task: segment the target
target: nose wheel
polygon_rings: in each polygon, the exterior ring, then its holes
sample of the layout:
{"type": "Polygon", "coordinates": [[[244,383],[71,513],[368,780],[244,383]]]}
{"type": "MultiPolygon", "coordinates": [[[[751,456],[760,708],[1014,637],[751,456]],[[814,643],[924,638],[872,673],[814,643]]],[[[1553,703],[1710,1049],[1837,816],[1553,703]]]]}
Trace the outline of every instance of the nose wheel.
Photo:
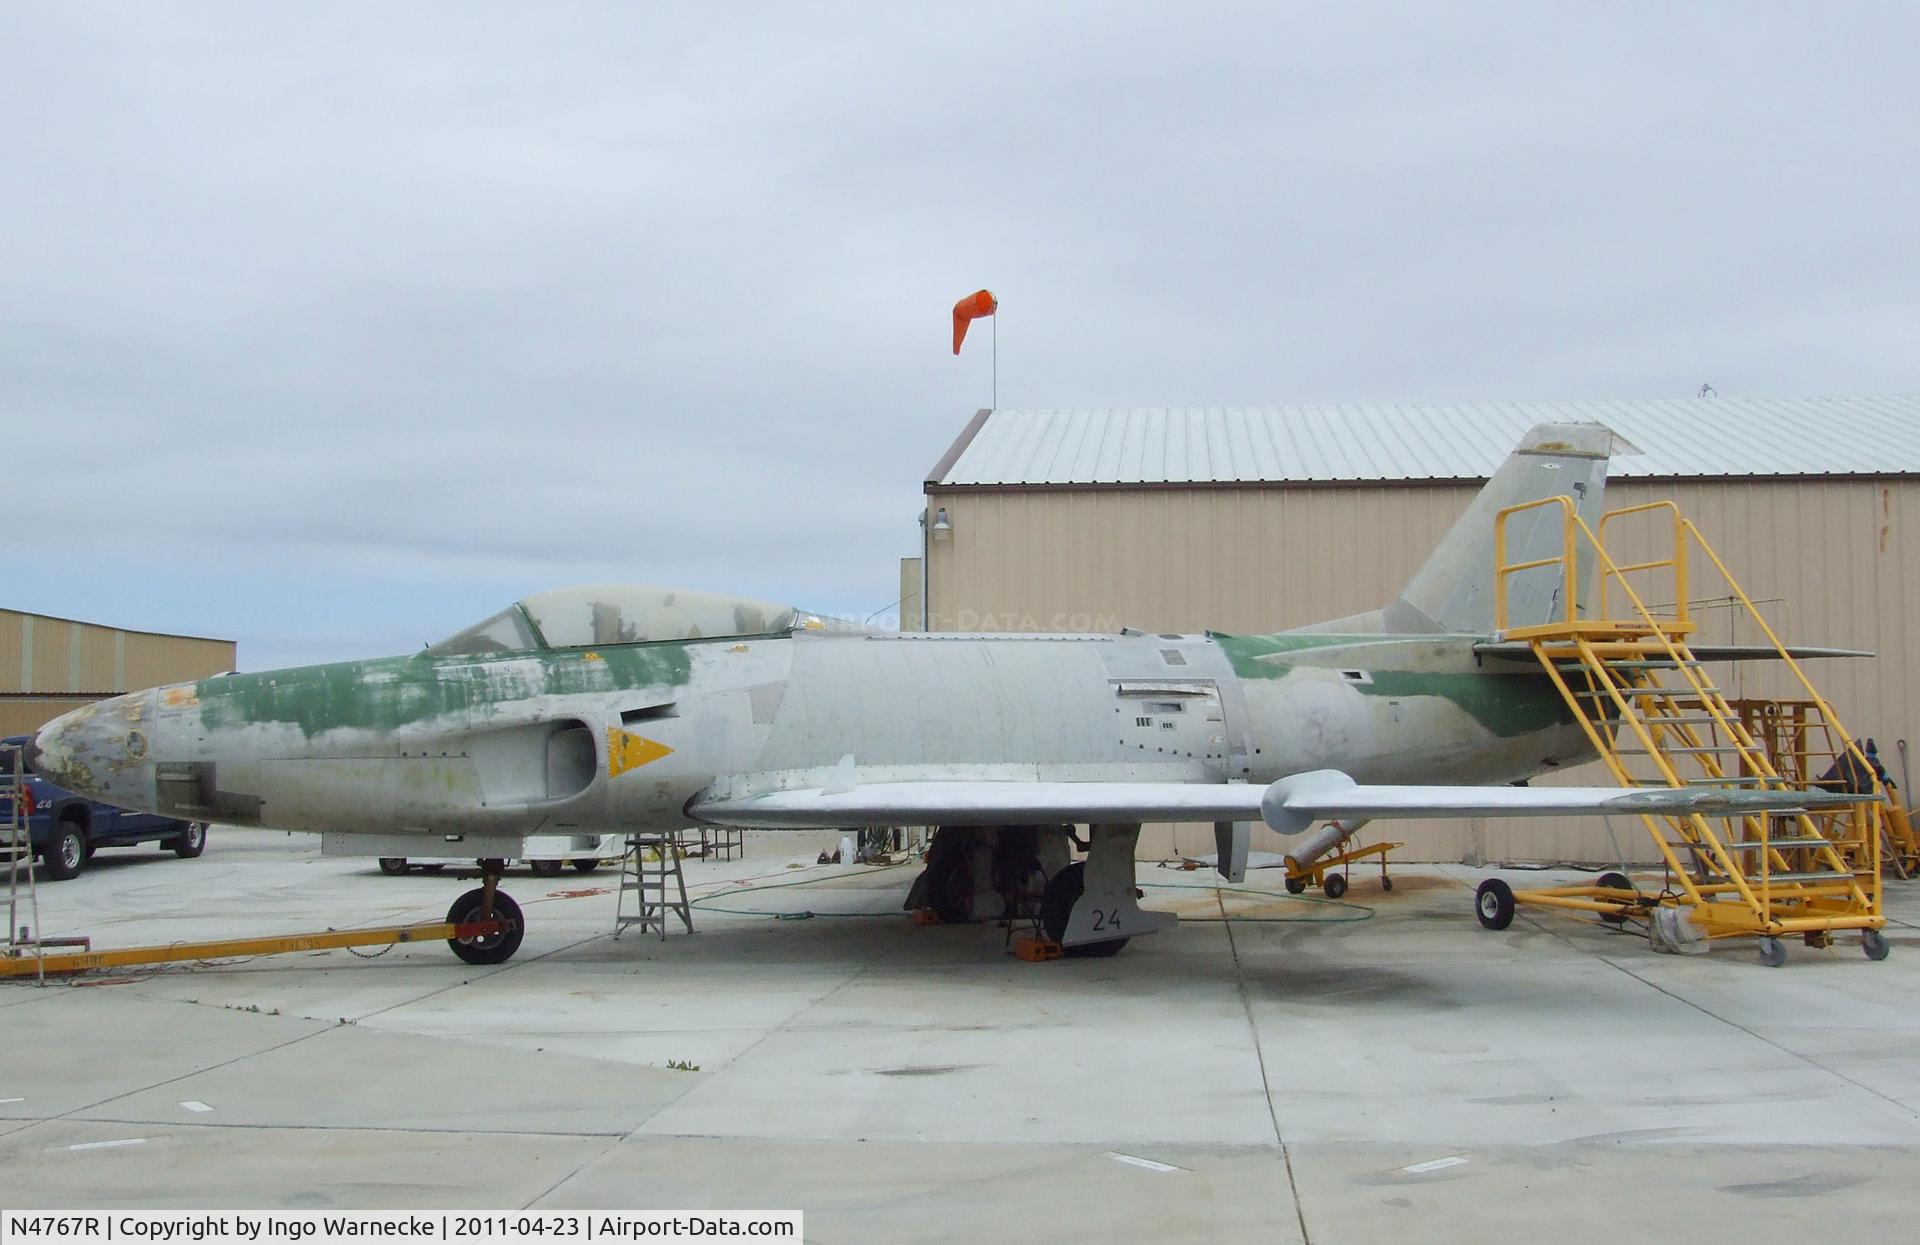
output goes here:
{"type": "Polygon", "coordinates": [[[447,923],[458,926],[497,921],[500,928],[491,932],[457,935],[447,940],[455,955],[467,963],[478,965],[493,965],[505,962],[517,951],[524,937],[524,920],[520,907],[511,897],[497,889],[500,873],[506,864],[503,860],[482,860],[483,885],[461,895],[448,910],[447,923]]]}

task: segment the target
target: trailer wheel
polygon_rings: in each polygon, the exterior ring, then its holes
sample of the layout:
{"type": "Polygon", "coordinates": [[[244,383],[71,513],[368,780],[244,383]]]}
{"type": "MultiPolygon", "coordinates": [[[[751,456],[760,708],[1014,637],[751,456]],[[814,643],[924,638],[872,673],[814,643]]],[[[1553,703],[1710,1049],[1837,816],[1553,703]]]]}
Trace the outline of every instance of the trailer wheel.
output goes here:
{"type": "MultiPolygon", "coordinates": [[[[479,936],[471,939],[449,938],[449,945],[458,957],[469,964],[490,965],[503,963],[516,952],[524,936],[524,923],[520,907],[506,894],[496,889],[493,900],[493,915],[506,924],[501,933],[479,936]]],[[[475,888],[460,896],[449,909],[446,922],[457,925],[479,920],[485,895],[484,888],[475,888]]]]}
{"type": "Polygon", "coordinates": [[[1515,912],[1515,900],[1510,886],[1502,880],[1495,878],[1484,881],[1476,891],[1476,914],[1483,927],[1493,930],[1504,930],[1511,925],[1515,912]]]}
{"type": "Polygon", "coordinates": [[[1288,893],[1297,895],[1305,892],[1308,884],[1305,877],[1290,877],[1285,880],[1285,888],[1288,893]]]}
{"type": "Polygon", "coordinates": [[[574,859],[571,863],[574,869],[582,873],[594,873],[600,868],[600,861],[595,858],[584,858],[582,859],[574,859]]]}
{"type": "Polygon", "coordinates": [[[536,860],[529,862],[529,867],[534,874],[541,877],[553,877],[561,875],[565,862],[549,860],[536,860]]]}
{"type": "Polygon", "coordinates": [[[1786,947],[1777,937],[1766,936],[1758,940],[1758,957],[1762,965],[1771,968],[1777,968],[1783,965],[1786,959],[1786,947]]]}
{"type": "Polygon", "coordinates": [[[1879,961],[1886,959],[1890,950],[1889,942],[1882,931],[1870,929],[1863,932],[1862,945],[1864,953],[1870,960],[1879,961]]]}
{"type": "MultiPolygon", "coordinates": [[[[1605,889],[1613,889],[1630,891],[1634,889],[1629,878],[1622,873],[1614,871],[1601,874],[1596,880],[1596,886],[1605,889]]],[[[1602,922],[1617,926],[1624,925],[1627,918],[1624,913],[1603,913],[1598,917],[1602,922]]]]}
{"type": "Polygon", "coordinates": [[[407,858],[383,857],[378,860],[380,870],[385,874],[392,876],[402,875],[407,873],[407,858]]]}
{"type": "Polygon", "coordinates": [[[1336,873],[1329,873],[1323,883],[1323,892],[1327,898],[1337,900],[1346,894],[1348,889],[1348,881],[1344,874],[1336,873]]]}

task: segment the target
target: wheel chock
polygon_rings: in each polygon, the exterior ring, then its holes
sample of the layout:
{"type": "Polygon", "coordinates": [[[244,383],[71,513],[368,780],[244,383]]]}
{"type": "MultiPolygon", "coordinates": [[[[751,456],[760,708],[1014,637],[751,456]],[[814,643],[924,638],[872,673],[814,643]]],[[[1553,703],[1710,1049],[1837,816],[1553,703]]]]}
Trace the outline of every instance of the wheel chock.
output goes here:
{"type": "Polygon", "coordinates": [[[1029,962],[1043,962],[1058,959],[1063,956],[1063,946],[1058,942],[1049,938],[1029,936],[1023,936],[1013,939],[1012,952],[1019,959],[1029,962]]]}

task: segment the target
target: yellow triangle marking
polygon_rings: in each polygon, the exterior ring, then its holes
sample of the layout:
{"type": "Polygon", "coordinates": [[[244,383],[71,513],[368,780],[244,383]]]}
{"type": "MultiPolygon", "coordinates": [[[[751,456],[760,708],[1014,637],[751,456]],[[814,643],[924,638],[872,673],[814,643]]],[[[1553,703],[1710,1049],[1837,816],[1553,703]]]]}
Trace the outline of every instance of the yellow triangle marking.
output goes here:
{"type": "Polygon", "coordinates": [[[670,754],[675,750],[666,745],[616,727],[609,727],[609,777],[616,777],[630,770],[641,767],[670,754]]]}

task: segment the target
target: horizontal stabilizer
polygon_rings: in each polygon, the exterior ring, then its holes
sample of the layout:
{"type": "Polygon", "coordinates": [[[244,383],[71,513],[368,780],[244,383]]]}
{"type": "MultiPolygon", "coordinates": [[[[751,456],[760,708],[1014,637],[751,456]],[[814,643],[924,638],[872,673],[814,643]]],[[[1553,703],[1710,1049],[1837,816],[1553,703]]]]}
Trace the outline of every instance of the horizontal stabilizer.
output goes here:
{"type": "Polygon", "coordinates": [[[1429,785],[1360,785],[1340,771],[1320,770],[1286,777],[1266,787],[1250,784],[1151,782],[1049,782],[941,780],[869,783],[842,790],[801,789],[736,798],[696,799],[687,810],[695,819],[711,824],[758,828],[837,828],[876,825],[1010,825],[1060,823],[1221,822],[1260,820],[1283,834],[1298,834],[1319,820],[1344,820],[1573,815],[1699,814],[1717,816],[1823,808],[1858,803],[1867,797],[1818,791],[1699,788],[1540,787],[1429,785]]]}
{"type": "Polygon", "coordinates": [[[1298,834],[1319,820],[1419,819],[1457,817],[1507,817],[1561,815],[1631,815],[1646,814],[1726,816],[1808,810],[1862,802],[1864,797],[1820,791],[1735,789],[1706,787],[1625,789],[1617,787],[1485,787],[1442,785],[1360,785],[1340,771],[1319,770],[1283,778],[1268,787],[1261,803],[1263,821],[1282,834],[1298,834]]]}
{"type": "MultiPolygon", "coordinates": [[[[1685,650],[1695,660],[1706,662],[1730,662],[1776,660],[1782,659],[1782,650],[1769,645],[1727,645],[1693,644],[1685,650]]],[[[1534,662],[1533,650],[1527,641],[1486,641],[1474,644],[1474,652],[1480,656],[1510,658],[1534,662]]],[[[1872,651],[1846,648],[1788,645],[1783,652],[1796,660],[1835,658],[1861,658],[1876,656],[1872,651]]],[[[1664,651],[1655,643],[1648,646],[1655,653],[1664,651]]]]}

